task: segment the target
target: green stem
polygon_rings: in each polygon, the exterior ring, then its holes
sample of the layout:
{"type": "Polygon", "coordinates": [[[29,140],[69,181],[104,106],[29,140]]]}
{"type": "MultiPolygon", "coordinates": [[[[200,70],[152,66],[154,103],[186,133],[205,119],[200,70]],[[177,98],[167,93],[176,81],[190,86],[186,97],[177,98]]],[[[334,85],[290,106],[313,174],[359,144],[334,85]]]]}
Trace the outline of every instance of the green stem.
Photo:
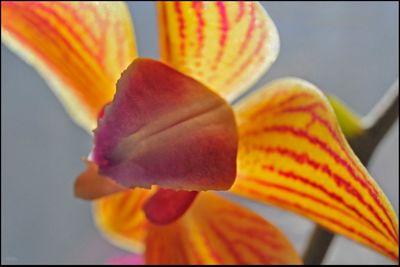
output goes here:
{"type": "MultiPolygon", "coordinates": [[[[362,134],[348,140],[348,141],[354,152],[366,167],[377,146],[397,119],[399,115],[399,93],[398,80],[396,80],[382,98],[375,106],[362,120],[365,130],[362,134]]],[[[335,236],[335,234],[318,225],[316,225],[303,257],[304,263],[308,265],[316,265],[322,263],[331,243],[335,236]]]]}

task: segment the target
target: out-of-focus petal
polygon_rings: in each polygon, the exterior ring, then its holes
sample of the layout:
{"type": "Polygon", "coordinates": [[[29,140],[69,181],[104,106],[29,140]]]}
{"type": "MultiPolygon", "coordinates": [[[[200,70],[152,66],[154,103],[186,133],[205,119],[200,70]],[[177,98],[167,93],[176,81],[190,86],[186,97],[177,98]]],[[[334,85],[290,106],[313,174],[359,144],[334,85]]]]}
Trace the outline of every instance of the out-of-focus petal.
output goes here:
{"type": "Polygon", "coordinates": [[[126,256],[115,256],[107,260],[106,264],[111,265],[144,265],[144,256],[142,255],[130,255],[126,256]]]}
{"type": "Polygon", "coordinates": [[[143,208],[147,218],[151,223],[158,224],[167,224],[172,222],[176,220],[184,214],[190,207],[199,192],[195,191],[177,191],[169,189],[160,189],[145,203],[143,208]]]}
{"type": "Polygon", "coordinates": [[[152,185],[158,185],[163,188],[194,191],[209,190],[225,190],[230,188],[234,181],[236,174],[237,132],[234,115],[232,109],[223,99],[200,83],[193,79],[180,73],[166,65],[150,59],[136,59],[123,74],[117,85],[117,91],[112,103],[106,106],[104,115],[99,121],[99,125],[95,132],[95,144],[93,152],[93,160],[99,165],[100,173],[127,187],[143,187],[148,188],[152,185]]]}
{"type": "Polygon", "coordinates": [[[121,73],[136,56],[136,48],[133,29],[128,9],[123,3],[111,2],[15,2],[1,1],[1,12],[2,41],[10,48],[36,69],[43,77],[71,115],[79,125],[89,131],[95,127],[97,115],[105,103],[111,100],[115,90],[115,84],[121,73]]]}
{"type": "Polygon", "coordinates": [[[393,259],[398,259],[398,220],[388,200],[378,185],[371,177],[348,145],[341,131],[329,102],[315,86],[299,79],[290,78],[275,81],[242,101],[235,110],[237,116],[239,131],[238,176],[232,190],[239,195],[294,211],[311,219],[327,228],[364,244],[393,259]]]}
{"type": "Polygon", "coordinates": [[[327,97],[334,111],[337,118],[339,124],[343,133],[347,139],[355,137],[363,133],[364,129],[363,123],[361,118],[357,114],[344,104],[341,100],[336,97],[332,95],[328,95],[327,97]]]}
{"type": "Polygon", "coordinates": [[[136,253],[141,253],[144,249],[144,244],[147,232],[148,223],[142,209],[143,205],[147,199],[154,191],[141,189],[132,189],[134,190],[123,191],[101,199],[94,202],[93,209],[93,213],[96,224],[107,239],[115,245],[136,253]]]}
{"type": "Polygon", "coordinates": [[[203,193],[199,194],[192,206],[185,215],[175,222],[164,226],[149,224],[149,231],[146,246],[145,260],[147,264],[297,264],[301,263],[301,259],[285,236],[274,226],[259,216],[249,210],[222,198],[212,193],[203,193]]]}
{"type": "Polygon", "coordinates": [[[167,2],[159,1],[158,7],[161,59],[165,62],[182,72],[201,81],[230,101],[234,99],[256,82],[275,60],[279,51],[279,37],[275,25],[262,6],[258,2],[234,1],[171,1],[167,2]]]}
{"type": "Polygon", "coordinates": [[[75,196],[85,200],[92,200],[96,199],[112,194],[129,189],[118,184],[114,181],[108,177],[102,176],[98,173],[98,167],[95,163],[90,161],[86,161],[87,168],[84,172],[79,175],[75,181],[74,188],[74,192],[75,196]]]}

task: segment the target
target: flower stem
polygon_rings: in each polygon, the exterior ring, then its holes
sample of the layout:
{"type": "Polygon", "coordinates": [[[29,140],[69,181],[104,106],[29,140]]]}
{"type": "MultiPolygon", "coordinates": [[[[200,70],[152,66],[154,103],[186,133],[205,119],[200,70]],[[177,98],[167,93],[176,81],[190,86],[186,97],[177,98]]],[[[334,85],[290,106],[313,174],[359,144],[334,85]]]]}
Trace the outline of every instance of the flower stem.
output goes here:
{"type": "Polygon", "coordinates": [[[375,106],[362,120],[365,130],[364,134],[348,140],[350,145],[355,153],[366,167],[376,147],[397,119],[399,114],[399,93],[398,80],[396,80],[382,98],[375,106]]]}
{"type": "MultiPolygon", "coordinates": [[[[398,80],[396,80],[382,98],[375,106],[362,120],[365,130],[362,134],[348,140],[348,141],[354,152],[365,166],[367,166],[372,155],[379,143],[397,119],[399,115],[399,93],[398,80]]],[[[305,252],[303,258],[305,264],[316,265],[321,264],[330,245],[335,236],[335,234],[318,225],[316,225],[305,252]]]]}

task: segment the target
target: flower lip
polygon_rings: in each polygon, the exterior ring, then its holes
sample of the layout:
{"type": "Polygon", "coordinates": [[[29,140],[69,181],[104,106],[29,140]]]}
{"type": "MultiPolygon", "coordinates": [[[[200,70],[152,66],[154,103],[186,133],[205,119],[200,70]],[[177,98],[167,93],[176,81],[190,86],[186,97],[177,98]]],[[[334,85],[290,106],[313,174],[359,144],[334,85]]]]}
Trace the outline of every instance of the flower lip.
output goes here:
{"type": "Polygon", "coordinates": [[[226,101],[199,82],[155,60],[138,58],[123,73],[117,84],[117,90],[113,100],[105,109],[99,120],[98,127],[94,132],[94,141],[93,160],[98,164],[100,174],[107,176],[125,187],[141,187],[148,188],[153,185],[178,190],[200,191],[205,190],[226,190],[230,188],[234,181],[236,174],[236,160],[238,137],[233,111],[226,101]]]}

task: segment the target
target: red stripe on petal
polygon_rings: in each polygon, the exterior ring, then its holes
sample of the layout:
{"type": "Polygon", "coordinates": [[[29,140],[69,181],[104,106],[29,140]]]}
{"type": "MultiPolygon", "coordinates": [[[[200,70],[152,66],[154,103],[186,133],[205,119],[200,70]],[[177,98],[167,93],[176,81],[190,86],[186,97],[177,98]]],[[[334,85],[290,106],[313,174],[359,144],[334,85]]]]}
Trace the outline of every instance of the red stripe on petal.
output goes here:
{"type": "Polygon", "coordinates": [[[238,159],[238,178],[231,192],[263,202],[270,203],[299,213],[311,219],[332,231],[342,234],[359,242],[365,244],[390,257],[397,257],[398,237],[396,216],[386,197],[351,150],[340,130],[335,115],[326,98],[311,84],[299,79],[292,78],[275,81],[238,104],[237,115],[240,139],[238,159]],[[296,206],[290,205],[282,200],[299,204],[296,206]],[[341,218],[341,224],[336,224],[337,218],[341,218]],[[316,213],[322,216],[315,216],[316,213]]]}

